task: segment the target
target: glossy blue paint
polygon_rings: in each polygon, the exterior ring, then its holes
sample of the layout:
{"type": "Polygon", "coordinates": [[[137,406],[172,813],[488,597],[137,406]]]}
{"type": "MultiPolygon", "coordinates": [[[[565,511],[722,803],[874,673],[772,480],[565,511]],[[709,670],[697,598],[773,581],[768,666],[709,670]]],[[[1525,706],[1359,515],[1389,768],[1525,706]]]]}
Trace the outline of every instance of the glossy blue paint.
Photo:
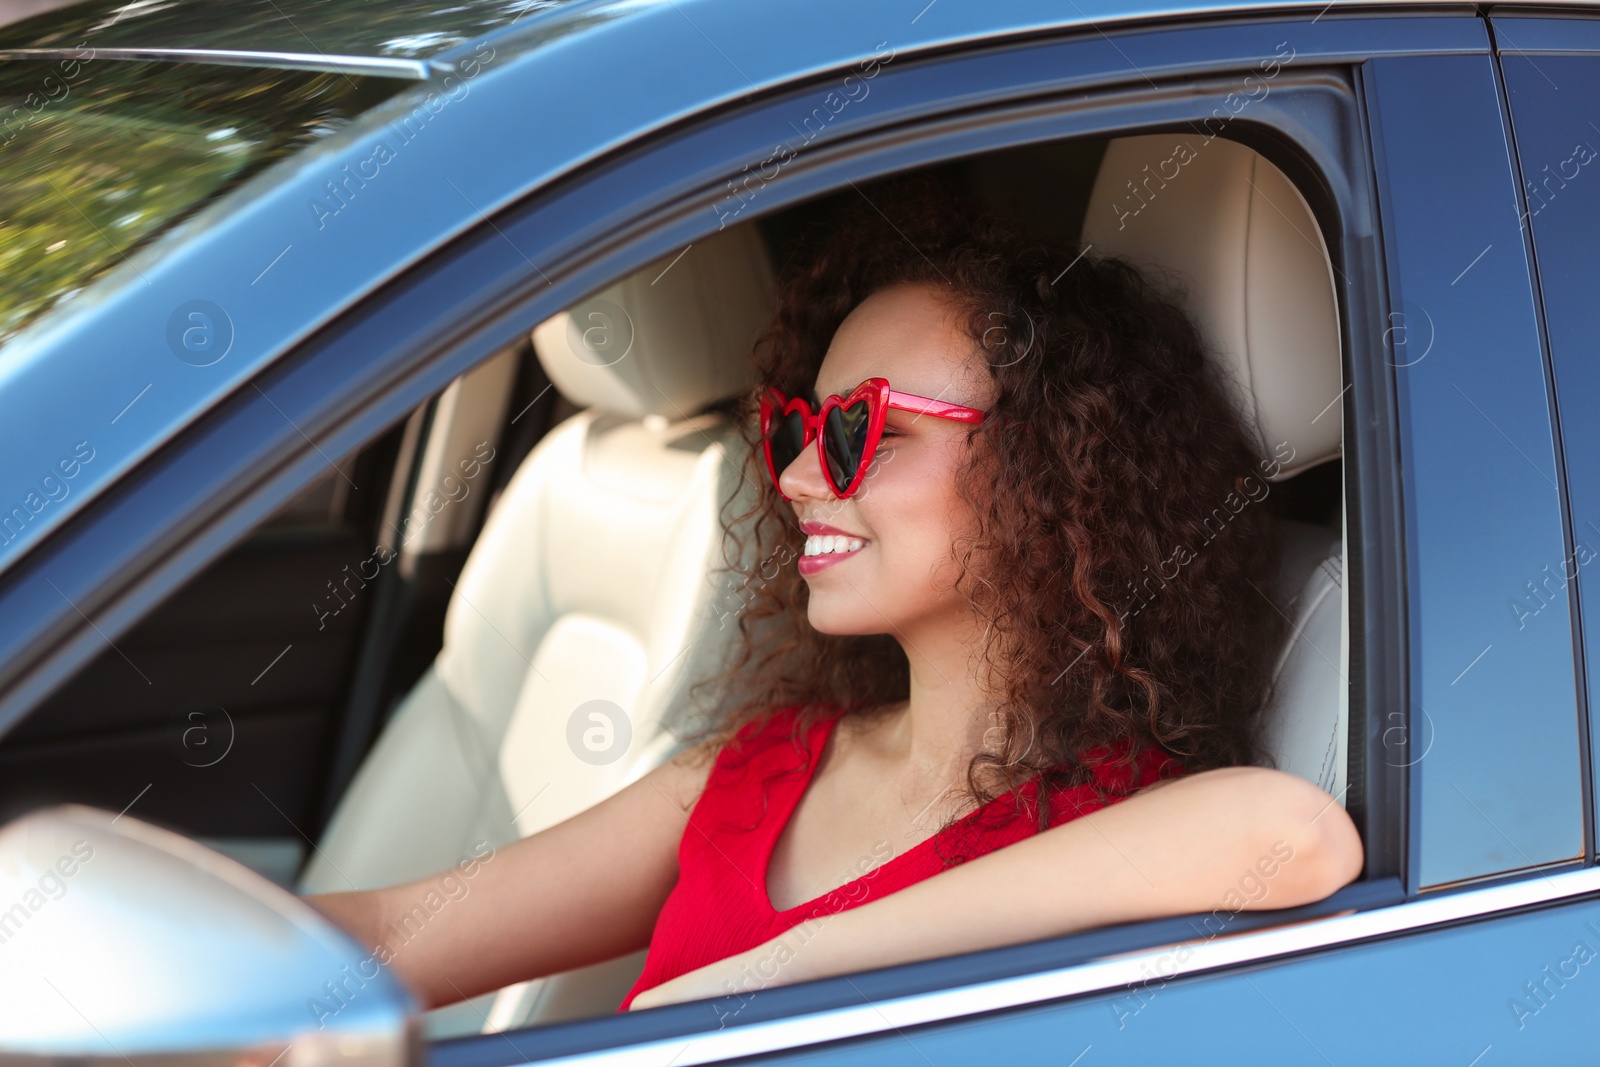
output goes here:
{"type": "Polygon", "coordinates": [[[1412,707],[1409,728],[1417,820],[1412,885],[1422,887],[1575,858],[1583,852],[1583,804],[1571,619],[1565,596],[1547,604],[1530,620],[1520,619],[1510,606],[1544,567],[1564,558],[1563,524],[1545,373],[1506,137],[1491,59],[1479,56],[1376,59],[1365,68],[1373,90],[1376,152],[1390,265],[1392,358],[1402,416],[1402,468],[1408,505],[1407,560],[1411,610],[1412,707]]]}
{"type": "MultiPolygon", "coordinates": [[[[676,0],[670,3],[576,1],[437,56],[455,72],[415,85],[359,122],[270,169],[172,231],[0,349],[0,425],[6,426],[0,509],[25,503],[42,476],[81,440],[95,451],[64,499],[46,504],[0,550],[0,570],[179,430],[379,284],[505,206],[587,161],[696,113],[778,85],[882,57],[884,47],[900,58],[957,44],[1055,30],[1094,31],[1140,20],[1252,9],[1242,5],[1141,3],[1089,0],[1063,8],[1050,0],[1001,0],[980,6],[938,2],[912,13],[843,0],[752,5],[740,0],[676,0]],[[220,308],[234,337],[226,357],[196,368],[173,355],[168,332],[196,300],[220,308]],[[330,196],[335,181],[348,192],[330,196]]],[[[1300,8],[1314,18],[1327,4],[1310,0],[1272,7],[1300,8]]]]}
{"type": "Polygon", "coordinates": [[[1306,958],[1217,974],[1163,981],[1161,974],[1113,993],[742,1061],[775,1065],[821,1064],[925,1067],[929,1064],[1049,1063],[1054,1064],[1233,1064],[1334,1063],[1475,1064],[1588,1062],[1593,1057],[1593,1021],[1600,1012],[1600,902],[1588,901],[1331,950],[1306,958]]]}
{"type": "MultiPolygon", "coordinates": [[[[1600,676],[1600,579],[1595,573],[1600,557],[1600,422],[1592,416],[1600,400],[1600,360],[1597,356],[1595,292],[1600,291],[1600,254],[1594,239],[1600,231],[1600,139],[1600,55],[1505,56],[1502,60],[1526,195],[1527,222],[1532,229],[1565,454],[1572,542],[1568,554],[1533,579],[1534,588],[1519,596],[1530,626],[1542,601],[1567,597],[1574,582],[1580,605],[1589,698],[1591,746],[1595,738],[1595,685],[1600,676]]],[[[1524,42],[1560,39],[1600,51],[1600,20],[1509,20],[1504,33],[1497,21],[1496,37],[1524,42]]]]}

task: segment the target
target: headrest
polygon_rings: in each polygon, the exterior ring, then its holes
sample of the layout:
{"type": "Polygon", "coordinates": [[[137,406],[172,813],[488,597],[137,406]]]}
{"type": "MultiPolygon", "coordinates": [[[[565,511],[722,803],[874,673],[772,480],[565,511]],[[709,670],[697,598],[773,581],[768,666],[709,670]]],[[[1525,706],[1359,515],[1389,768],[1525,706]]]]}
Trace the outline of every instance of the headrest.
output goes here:
{"type": "Polygon", "coordinates": [[[1095,254],[1120,256],[1151,272],[1158,285],[1169,271],[1186,291],[1176,294],[1232,377],[1240,414],[1259,432],[1264,458],[1285,441],[1295,449],[1276,477],[1278,481],[1340,454],[1342,431],[1339,323],[1331,265],[1320,230],[1303,196],[1277,167],[1250,148],[1227,140],[1179,132],[1118,138],[1110,142],[1091,193],[1081,239],[1095,254]]]}
{"type": "Polygon", "coordinates": [[[775,279],[766,249],[753,225],[729,227],[651,263],[535,327],[531,335],[538,359],[557,390],[575,404],[633,418],[659,414],[675,421],[693,415],[711,403],[741,392],[755,379],[751,347],[770,317],[775,299],[775,279]]]}

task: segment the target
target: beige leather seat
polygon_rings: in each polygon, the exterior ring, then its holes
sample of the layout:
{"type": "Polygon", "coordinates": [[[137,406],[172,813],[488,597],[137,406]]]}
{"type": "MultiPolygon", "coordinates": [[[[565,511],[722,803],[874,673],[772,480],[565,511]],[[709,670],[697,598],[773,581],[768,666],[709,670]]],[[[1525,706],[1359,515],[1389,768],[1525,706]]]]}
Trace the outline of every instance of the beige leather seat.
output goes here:
{"type": "MultiPolygon", "coordinates": [[[[374,887],[430,875],[469,855],[480,841],[499,847],[583,811],[657,765],[677,745],[666,718],[689,710],[689,685],[717,666],[733,628],[722,624],[716,604],[738,603],[710,572],[722,563],[723,506],[734,489],[745,492],[737,433],[721,416],[693,414],[743,389],[754,376],[750,348],[773,304],[774,278],[767,254],[754,228],[742,225],[697,242],[680,259],[664,258],[539,326],[532,335],[539,360],[560,394],[584,409],[552,430],[527,457],[502,493],[468,558],[448,607],[442,651],[397,710],[345,794],[302,880],[302,893],[374,887]]],[[[600,1014],[613,1010],[643,965],[642,954],[516,987],[429,1014],[430,1033],[458,1033],[600,1014]]]]}
{"type": "MultiPolygon", "coordinates": [[[[1171,283],[1233,380],[1240,412],[1259,431],[1265,459],[1285,441],[1295,450],[1274,480],[1278,481],[1340,456],[1342,435],[1340,340],[1332,267],[1319,227],[1302,195],[1276,166],[1243,144],[1184,132],[1114,138],[1103,158],[1085,216],[1081,239],[1097,254],[1122,256],[1171,283]]],[[[1337,528],[1280,520],[1284,554],[1274,599],[1291,621],[1291,634],[1279,659],[1263,734],[1278,767],[1316,782],[1343,802],[1346,778],[1348,599],[1343,580],[1344,519],[1337,528]]]]}

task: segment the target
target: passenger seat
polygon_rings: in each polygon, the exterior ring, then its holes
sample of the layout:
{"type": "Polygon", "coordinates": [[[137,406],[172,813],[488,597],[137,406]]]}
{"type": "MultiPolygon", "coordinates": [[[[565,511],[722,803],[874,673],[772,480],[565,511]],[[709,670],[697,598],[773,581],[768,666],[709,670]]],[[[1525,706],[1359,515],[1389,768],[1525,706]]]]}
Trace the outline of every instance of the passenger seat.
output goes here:
{"type": "MultiPolygon", "coordinates": [[[[508,482],[467,559],[446,613],[443,649],[395,712],[345,794],[299,885],[304,893],[384,886],[430,875],[468,856],[479,841],[499,847],[587,809],[665,760],[678,743],[668,727],[689,711],[689,686],[719,665],[733,629],[718,617],[734,599],[712,581],[722,559],[724,504],[735,490],[748,494],[740,437],[724,416],[699,413],[715,402],[742,392],[753,379],[752,345],[773,307],[775,284],[768,254],[754,227],[729,228],[645,267],[533,330],[536,354],[555,389],[584,409],[547,433],[508,482]]],[[[640,954],[533,982],[429,1013],[431,1037],[548,1022],[612,1012],[643,966],[640,954]]]]}

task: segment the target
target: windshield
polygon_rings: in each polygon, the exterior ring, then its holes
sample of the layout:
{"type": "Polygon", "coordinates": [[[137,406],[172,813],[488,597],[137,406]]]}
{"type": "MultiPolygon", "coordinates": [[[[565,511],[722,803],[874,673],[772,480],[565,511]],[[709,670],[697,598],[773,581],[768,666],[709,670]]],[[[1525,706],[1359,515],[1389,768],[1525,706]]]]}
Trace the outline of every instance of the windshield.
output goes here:
{"type": "Polygon", "coordinates": [[[398,79],[319,72],[93,59],[87,48],[80,58],[0,62],[0,278],[0,343],[54,305],[128,258],[129,254],[268,164],[341,127],[353,117],[414,82],[398,79]]]}

